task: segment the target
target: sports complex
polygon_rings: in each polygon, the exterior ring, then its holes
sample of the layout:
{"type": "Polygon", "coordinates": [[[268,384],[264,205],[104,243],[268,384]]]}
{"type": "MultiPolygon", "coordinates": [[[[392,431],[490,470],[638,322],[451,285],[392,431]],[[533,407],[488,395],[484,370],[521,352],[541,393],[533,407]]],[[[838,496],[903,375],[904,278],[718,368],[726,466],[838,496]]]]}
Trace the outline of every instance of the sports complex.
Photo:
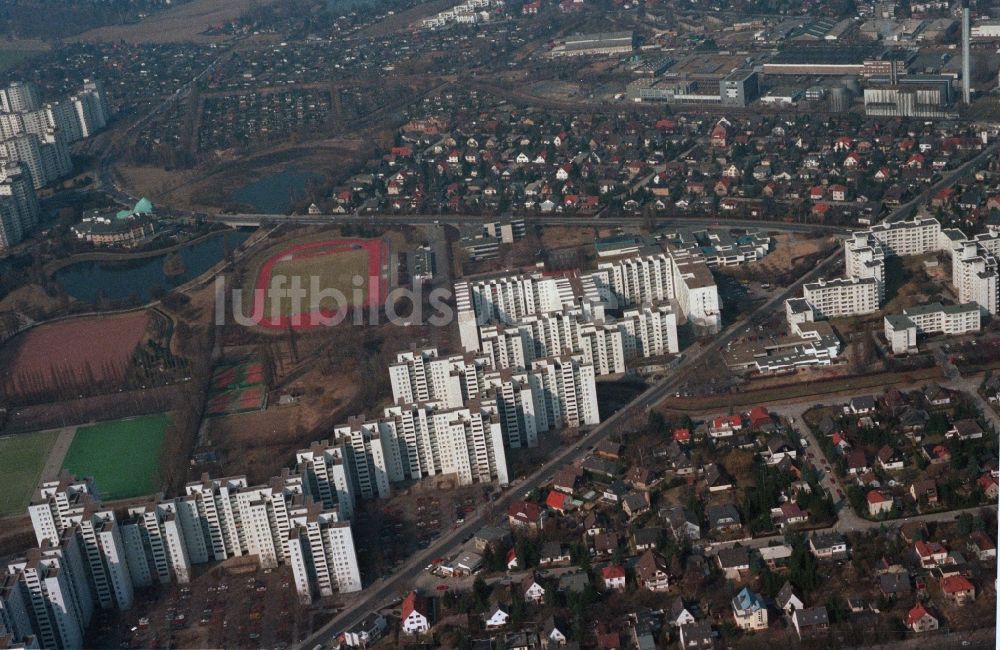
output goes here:
{"type": "Polygon", "coordinates": [[[389,247],[382,239],[347,239],[339,238],[295,244],[276,253],[262,263],[255,277],[253,315],[256,323],[267,329],[306,329],[322,325],[326,319],[337,317],[340,310],[347,308],[364,308],[382,303],[388,291],[388,269],[389,247]],[[293,278],[298,278],[299,285],[306,293],[300,304],[301,311],[297,311],[290,297],[275,293],[272,288],[285,289],[291,287],[293,278]],[[321,294],[313,296],[314,283],[321,292],[339,291],[337,299],[321,294]]]}

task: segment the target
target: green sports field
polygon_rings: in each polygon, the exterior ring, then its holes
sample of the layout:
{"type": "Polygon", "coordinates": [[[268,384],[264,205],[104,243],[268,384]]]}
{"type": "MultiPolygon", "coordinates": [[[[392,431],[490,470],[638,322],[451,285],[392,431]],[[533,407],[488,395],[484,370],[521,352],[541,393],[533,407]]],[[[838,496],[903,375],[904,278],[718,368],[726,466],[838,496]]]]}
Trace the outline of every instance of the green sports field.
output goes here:
{"type": "Polygon", "coordinates": [[[18,435],[0,439],[0,516],[23,514],[37,485],[50,450],[58,437],[59,431],[47,431],[18,435]]]}
{"type": "Polygon", "coordinates": [[[97,490],[102,499],[109,500],[128,498],[154,493],[159,489],[159,472],[160,450],[169,421],[167,414],[161,414],[100,423],[78,429],[63,464],[63,468],[79,477],[90,476],[94,478],[97,490]]]}

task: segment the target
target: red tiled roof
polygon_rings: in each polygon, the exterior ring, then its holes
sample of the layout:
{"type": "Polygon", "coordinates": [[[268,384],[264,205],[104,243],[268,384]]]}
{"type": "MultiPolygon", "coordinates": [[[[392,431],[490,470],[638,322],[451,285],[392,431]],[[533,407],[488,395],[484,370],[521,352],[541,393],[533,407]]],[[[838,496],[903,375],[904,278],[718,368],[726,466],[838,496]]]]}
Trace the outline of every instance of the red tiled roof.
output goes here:
{"type": "Polygon", "coordinates": [[[411,591],[403,601],[401,609],[401,620],[405,620],[415,611],[425,616],[427,615],[421,610],[426,610],[424,599],[419,596],[416,591],[411,591]]]}
{"type": "Polygon", "coordinates": [[[952,594],[974,590],[972,583],[963,576],[959,575],[954,575],[943,578],[939,583],[943,592],[947,594],[952,594]]]}
{"type": "Polygon", "coordinates": [[[625,570],[622,566],[616,565],[613,565],[602,568],[602,576],[605,580],[625,577],[625,570]]]}
{"type": "Polygon", "coordinates": [[[920,602],[916,604],[908,613],[907,620],[907,626],[911,627],[922,618],[929,613],[920,602]]]}
{"type": "Polygon", "coordinates": [[[867,495],[867,502],[871,504],[882,503],[890,500],[880,492],[876,490],[870,490],[867,495]]]}
{"type": "Polygon", "coordinates": [[[567,499],[568,498],[566,494],[553,490],[548,495],[546,499],[546,505],[550,508],[557,510],[563,510],[567,499]]]}

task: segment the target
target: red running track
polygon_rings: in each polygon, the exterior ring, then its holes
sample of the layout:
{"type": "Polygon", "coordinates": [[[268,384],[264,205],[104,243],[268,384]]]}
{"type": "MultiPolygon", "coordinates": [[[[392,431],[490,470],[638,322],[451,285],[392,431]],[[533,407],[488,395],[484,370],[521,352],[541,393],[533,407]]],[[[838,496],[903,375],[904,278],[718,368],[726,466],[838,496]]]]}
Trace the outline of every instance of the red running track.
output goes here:
{"type": "Polygon", "coordinates": [[[270,284],[273,267],[281,261],[335,255],[339,253],[363,248],[367,252],[368,266],[368,296],[361,307],[367,308],[372,305],[381,305],[388,292],[388,279],[382,270],[388,263],[388,246],[380,239],[332,239],[322,241],[299,244],[275,254],[263,263],[259,271],[255,287],[253,317],[259,326],[270,329],[286,329],[290,326],[294,329],[307,329],[320,326],[323,318],[331,318],[337,315],[337,309],[323,308],[300,314],[274,316],[264,313],[265,297],[270,284]]]}

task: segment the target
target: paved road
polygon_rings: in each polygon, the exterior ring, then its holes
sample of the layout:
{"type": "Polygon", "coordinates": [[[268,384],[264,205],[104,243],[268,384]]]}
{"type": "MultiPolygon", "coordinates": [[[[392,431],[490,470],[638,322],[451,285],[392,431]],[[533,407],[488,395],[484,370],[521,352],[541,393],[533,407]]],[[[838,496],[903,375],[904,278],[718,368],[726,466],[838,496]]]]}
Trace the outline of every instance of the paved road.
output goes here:
{"type": "Polygon", "coordinates": [[[46,459],[40,478],[41,481],[52,481],[58,478],[63,463],[77,431],[77,426],[70,426],[59,430],[58,436],[46,459]]]}
{"type": "MultiPolygon", "coordinates": [[[[299,215],[242,213],[230,214],[201,215],[208,220],[237,227],[242,226],[253,227],[263,222],[274,223],[292,223],[312,225],[342,224],[346,223],[362,225],[415,225],[444,224],[458,226],[496,222],[497,216],[453,214],[400,214],[382,213],[362,215],[353,214],[341,215],[299,215]]],[[[702,217],[664,217],[656,219],[657,226],[676,225],[694,227],[711,227],[758,228],[764,230],[805,233],[821,232],[847,235],[848,229],[841,227],[822,224],[793,223],[777,221],[712,218],[702,217]]],[[[529,223],[554,226],[601,227],[615,226],[628,227],[643,227],[647,220],[639,216],[606,217],[597,215],[569,215],[549,214],[545,215],[518,215],[529,223]]],[[[178,213],[183,217],[187,213],[178,213]]]]}

